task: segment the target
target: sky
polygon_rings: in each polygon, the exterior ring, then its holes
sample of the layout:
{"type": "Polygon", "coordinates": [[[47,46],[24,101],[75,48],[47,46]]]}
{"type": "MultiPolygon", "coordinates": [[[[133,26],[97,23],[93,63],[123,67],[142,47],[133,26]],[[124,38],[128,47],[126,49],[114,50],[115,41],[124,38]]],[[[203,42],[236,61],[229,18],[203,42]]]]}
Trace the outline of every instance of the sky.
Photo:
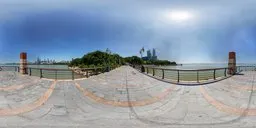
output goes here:
{"type": "Polygon", "coordinates": [[[113,52],[125,57],[135,55],[140,56],[139,51],[143,46],[146,50],[155,48],[159,59],[165,59],[182,63],[220,63],[228,61],[228,52],[233,51],[237,52],[237,61],[240,63],[256,63],[256,0],[215,0],[211,1],[201,0],[71,0],[0,0],[0,63],[13,62],[19,62],[19,52],[28,52],[28,61],[33,61],[38,57],[58,60],[70,60],[73,58],[81,57],[85,54],[97,50],[105,51],[108,47],[113,52]]]}

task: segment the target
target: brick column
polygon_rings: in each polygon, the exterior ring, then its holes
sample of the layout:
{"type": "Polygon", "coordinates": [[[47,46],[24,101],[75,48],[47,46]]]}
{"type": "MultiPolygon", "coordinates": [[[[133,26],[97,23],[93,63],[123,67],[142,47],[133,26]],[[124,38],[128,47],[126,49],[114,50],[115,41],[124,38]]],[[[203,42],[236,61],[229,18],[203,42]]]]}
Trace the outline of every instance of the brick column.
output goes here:
{"type": "Polygon", "coordinates": [[[229,52],[229,59],[228,66],[229,70],[228,68],[228,74],[230,75],[234,75],[236,72],[236,53],[234,52],[229,52]]]}
{"type": "Polygon", "coordinates": [[[22,52],[21,54],[20,52],[20,66],[19,70],[20,68],[20,73],[23,74],[27,74],[27,69],[26,71],[27,67],[27,53],[22,52]]]}

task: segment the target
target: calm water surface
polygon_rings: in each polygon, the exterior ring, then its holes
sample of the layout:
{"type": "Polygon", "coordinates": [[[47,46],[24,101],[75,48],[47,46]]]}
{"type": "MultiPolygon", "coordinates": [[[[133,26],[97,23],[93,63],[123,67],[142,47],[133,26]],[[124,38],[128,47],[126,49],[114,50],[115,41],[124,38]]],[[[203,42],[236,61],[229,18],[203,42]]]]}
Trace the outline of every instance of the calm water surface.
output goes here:
{"type": "MultiPolygon", "coordinates": [[[[28,67],[35,68],[44,68],[57,69],[68,69],[68,65],[28,65],[28,67]]],[[[0,64],[0,66],[20,66],[18,65],[6,65],[0,64]]]]}
{"type": "MultiPolygon", "coordinates": [[[[219,68],[223,68],[228,67],[228,63],[208,63],[206,64],[183,64],[182,66],[178,65],[180,66],[164,66],[165,68],[174,69],[204,69],[219,68]]],[[[250,63],[252,64],[246,63],[238,63],[237,66],[256,66],[256,64],[250,63]]]]}

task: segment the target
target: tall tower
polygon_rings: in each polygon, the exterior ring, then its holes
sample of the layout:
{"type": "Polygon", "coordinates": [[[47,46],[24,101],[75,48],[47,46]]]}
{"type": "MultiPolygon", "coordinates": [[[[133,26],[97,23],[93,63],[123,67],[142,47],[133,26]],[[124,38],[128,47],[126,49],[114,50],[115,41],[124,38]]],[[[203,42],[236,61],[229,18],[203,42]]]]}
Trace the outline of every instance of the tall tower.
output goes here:
{"type": "Polygon", "coordinates": [[[229,70],[228,68],[228,74],[230,75],[234,75],[236,72],[236,53],[234,52],[229,52],[229,61],[228,66],[229,70]]]}
{"type": "Polygon", "coordinates": [[[150,60],[151,60],[152,57],[151,52],[149,49],[147,52],[147,59],[150,60]]]}
{"type": "Polygon", "coordinates": [[[156,51],[154,47],[153,49],[153,53],[152,60],[157,60],[156,51]]]}
{"type": "Polygon", "coordinates": [[[153,49],[153,57],[157,56],[156,55],[156,52],[154,47],[153,49]]]}
{"type": "Polygon", "coordinates": [[[23,52],[21,53],[20,54],[20,73],[23,74],[27,74],[27,53],[23,52]]]}

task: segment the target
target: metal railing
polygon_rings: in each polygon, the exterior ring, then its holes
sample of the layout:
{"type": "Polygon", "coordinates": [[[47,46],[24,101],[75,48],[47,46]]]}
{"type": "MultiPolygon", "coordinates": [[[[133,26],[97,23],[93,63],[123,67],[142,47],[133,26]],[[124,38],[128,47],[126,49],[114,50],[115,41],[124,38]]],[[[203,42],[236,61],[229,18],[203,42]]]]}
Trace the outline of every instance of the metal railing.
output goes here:
{"type": "Polygon", "coordinates": [[[19,66],[0,66],[0,71],[14,71],[19,72],[19,66]]]}
{"type": "MultiPolygon", "coordinates": [[[[212,80],[216,80],[221,78],[225,78],[233,75],[234,74],[229,74],[228,71],[233,69],[227,68],[220,68],[202,69],[194,69],[190,70],[186,69],[170,69],[157,67],[151,66],[144,66],[143,65],[144,69],[140,66],[135,66],[135,68],[145,73],[157,78],[164,79],[168,81],[177,83],[184,82],[194,82],[198,83],[207,81],[212,80]]],[[[256,66],[237,66],[235,72],[237,73],[243,71],[256,71],[256,66]]]]}
{"type": "MultiPolygon", "coordinates": [[[[97,75],[101,73],[107,72],[117,67],[109,67],[109,69],[106,67],[87,68],[75,69],[62,69],[44,68],[35,68],[29,67],[27,68],[26,69],[27,75],[32,76],[37,76],[41,78],[53,79],[60,80],[65,80],[72,79],[72,80],[89,77],[95,75],[97,75]]],[[[19,66],[0,66],[0,69],[3,71],[14,71],[19,72],[19,66]]]]}

